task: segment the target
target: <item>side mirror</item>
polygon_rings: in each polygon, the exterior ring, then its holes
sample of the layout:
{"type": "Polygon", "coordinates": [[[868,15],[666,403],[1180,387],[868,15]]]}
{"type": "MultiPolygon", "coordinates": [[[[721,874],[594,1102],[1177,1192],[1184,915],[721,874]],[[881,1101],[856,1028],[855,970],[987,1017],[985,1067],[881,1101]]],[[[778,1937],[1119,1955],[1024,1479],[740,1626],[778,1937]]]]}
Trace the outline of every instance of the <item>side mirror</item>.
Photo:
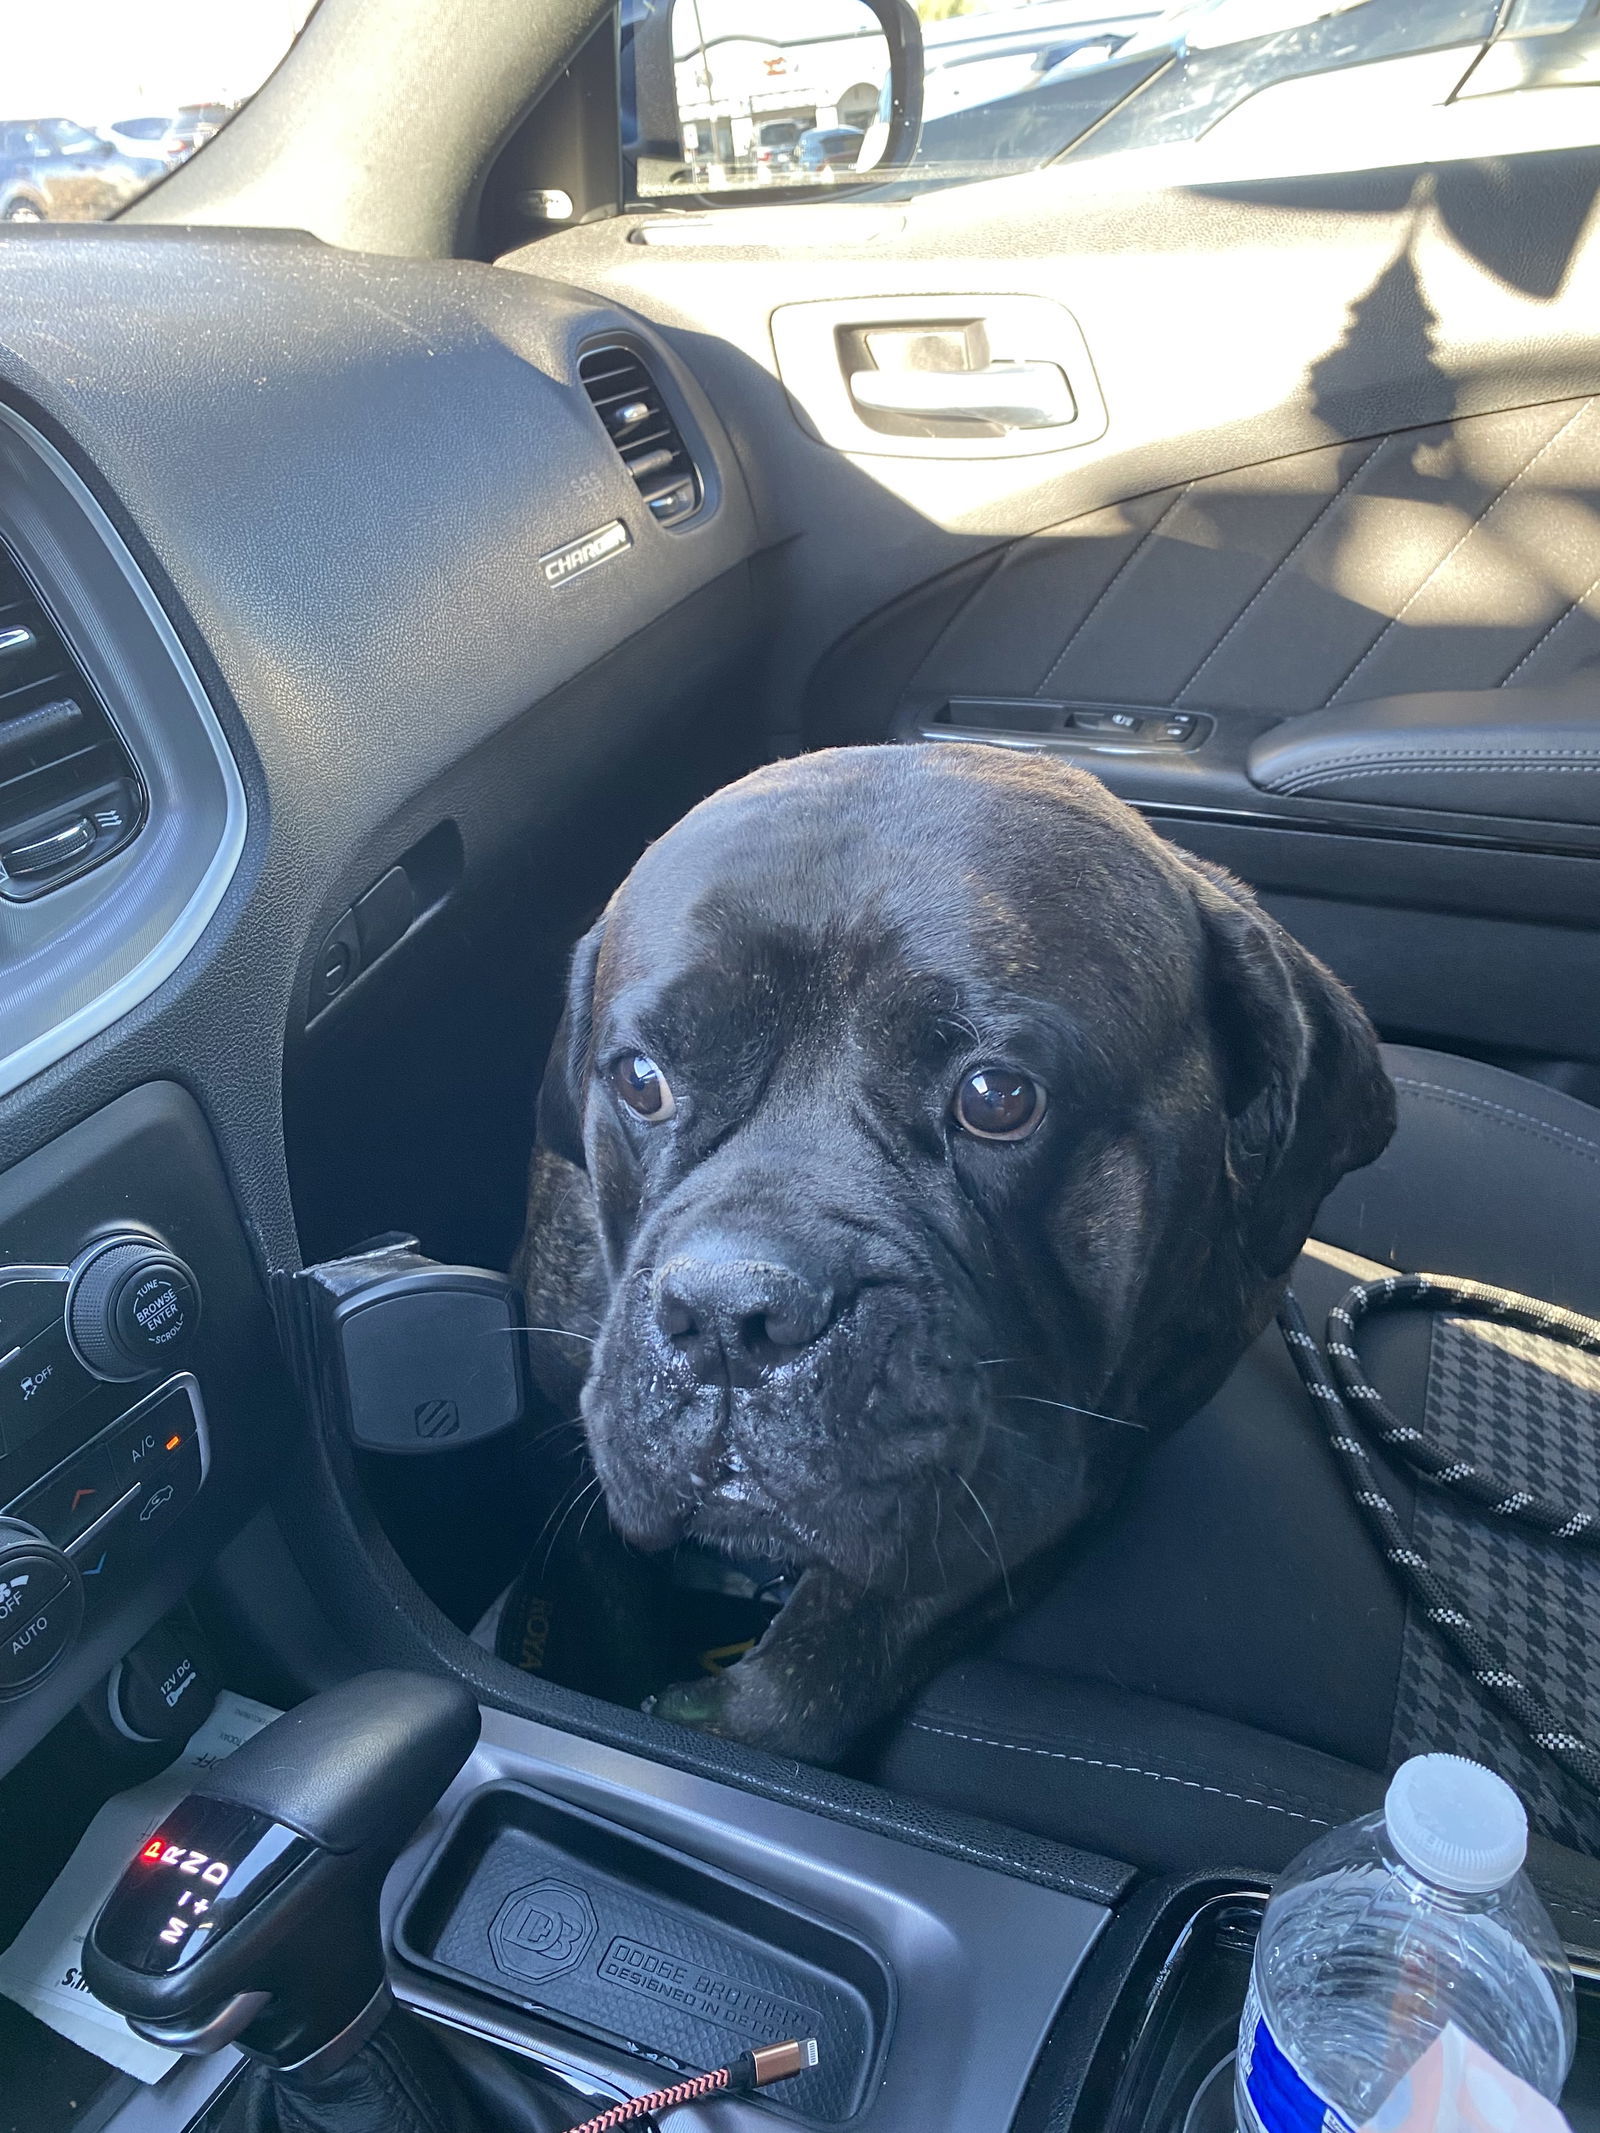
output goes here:
{"type": "Polygon", "coordinates": [[[620,25],[622,148],[628,197],[684,199],[689,194],[830,185],[904,166],[915,156],[920,129],[923,73],[922,31],[912,0],[813,0],[802,13],[787,0],[623,0],[620,25]]]}

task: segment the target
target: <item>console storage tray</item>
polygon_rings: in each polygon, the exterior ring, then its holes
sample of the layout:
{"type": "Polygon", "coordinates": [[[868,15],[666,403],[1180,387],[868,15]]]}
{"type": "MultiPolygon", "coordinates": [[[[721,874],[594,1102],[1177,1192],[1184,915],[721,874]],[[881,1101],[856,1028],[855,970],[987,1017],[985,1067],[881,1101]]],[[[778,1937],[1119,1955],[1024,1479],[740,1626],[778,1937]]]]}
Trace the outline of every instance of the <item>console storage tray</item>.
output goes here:
{"type": "Polygon", "coordinates": [[[397,1952],[412,1964],[678,2070],[708,2071],[754,2046],[792,2036],[816,2036],[820,2057],[817,2068],[784,2084],[778,2095],[784,2112],[830,2126],[854,2117],[869,2094],[893,2018],[893,1982],[879,1957],[853,1938],[709,1867],[526,1787],[502,1783],[469,1799],[396,1923],[397,1952]]]}

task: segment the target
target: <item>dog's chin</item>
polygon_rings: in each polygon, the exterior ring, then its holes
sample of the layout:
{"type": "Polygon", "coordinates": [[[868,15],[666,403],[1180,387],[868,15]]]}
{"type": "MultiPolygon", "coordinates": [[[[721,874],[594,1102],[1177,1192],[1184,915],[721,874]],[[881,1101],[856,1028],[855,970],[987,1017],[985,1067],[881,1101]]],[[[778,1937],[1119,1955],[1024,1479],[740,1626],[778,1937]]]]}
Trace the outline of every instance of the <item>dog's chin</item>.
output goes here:
{"type": "Polygon", "coordinates": [[[937,1510],[935,1476],[965,1467],[982,1437],[980,1373],[953,1363],[966,1346],[939,1329],[891,1315],[885,1305],[878,1325],[841,1322],[793,1364],[782,1366],[756,1387],[709,1386],[693,1380],[680,1357],[622,1311],[607,1325],[580,1403],[590,1451],[614,1527],[641,1550],[660,1551],[687,1539],[738,1556],[802,1567],[826,1567],[853,1581],[869,1582],[901,1557],[921,1521],[937,1510]]]}
{"type": "Polygon", "coordinates": [[[595,1456],[612,1524],[634,1547],[657,1553],[687,1540],[742,1561],[768,1562],[796,1573],[810,1567],[827,1568],[853,1584],[870,1585],[901,1554],[931,1516],[933,1489],[926,1469],[823,1485],[813,1476],[796,1476],[788,1492],[739,1463],[715,1484],[691,1494],[673,1486],[640,1488],[640,1479],[651,1471],[647,1458],[622,1455],[613,1441],[608,1457],[595,1456]]]}

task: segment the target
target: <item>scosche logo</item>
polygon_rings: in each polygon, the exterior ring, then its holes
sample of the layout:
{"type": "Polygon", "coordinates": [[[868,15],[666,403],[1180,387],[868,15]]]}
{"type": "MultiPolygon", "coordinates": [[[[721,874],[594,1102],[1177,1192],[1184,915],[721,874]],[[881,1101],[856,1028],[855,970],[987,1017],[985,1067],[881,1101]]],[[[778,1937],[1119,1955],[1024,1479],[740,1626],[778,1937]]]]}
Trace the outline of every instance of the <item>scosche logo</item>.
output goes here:
{"type": "Polygon", "coordinates": [[[584,537],[540,558],[540,568],[547,583],[553,586],[559,585],[597,566],[632,545],[632,538],[626,525],[620,520],[615,520],[584,537]]]}

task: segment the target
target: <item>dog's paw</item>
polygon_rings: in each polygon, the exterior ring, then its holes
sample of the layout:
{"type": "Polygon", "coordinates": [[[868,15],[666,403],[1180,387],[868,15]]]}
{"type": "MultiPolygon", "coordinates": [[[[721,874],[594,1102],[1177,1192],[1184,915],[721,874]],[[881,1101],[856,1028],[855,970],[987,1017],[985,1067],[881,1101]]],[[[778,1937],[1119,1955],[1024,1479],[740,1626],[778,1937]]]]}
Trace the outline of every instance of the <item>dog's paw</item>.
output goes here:
{"type": "Polygon", "coordinates": [[[721,1732],[727,1730],[717,1723],[725,1698],[720,1695],[724,1678],[714,1678],[673,1684],[645,1700],[642,1707],[645,1713],[702,1731],[721,1732]]]}
{"type": "Polygon", "coordinates": [[[793,1694],[793,1683],[774,1681],[758,1660],[745,1659],[715,1678],[674,1684],[646,1701],[644,1709],[657,1717],[797,1760],[826,1764],[843,1752],[851,1736],[840,1727],[837,1703],[830,1697],[823,1705],[793,1694]]]}

